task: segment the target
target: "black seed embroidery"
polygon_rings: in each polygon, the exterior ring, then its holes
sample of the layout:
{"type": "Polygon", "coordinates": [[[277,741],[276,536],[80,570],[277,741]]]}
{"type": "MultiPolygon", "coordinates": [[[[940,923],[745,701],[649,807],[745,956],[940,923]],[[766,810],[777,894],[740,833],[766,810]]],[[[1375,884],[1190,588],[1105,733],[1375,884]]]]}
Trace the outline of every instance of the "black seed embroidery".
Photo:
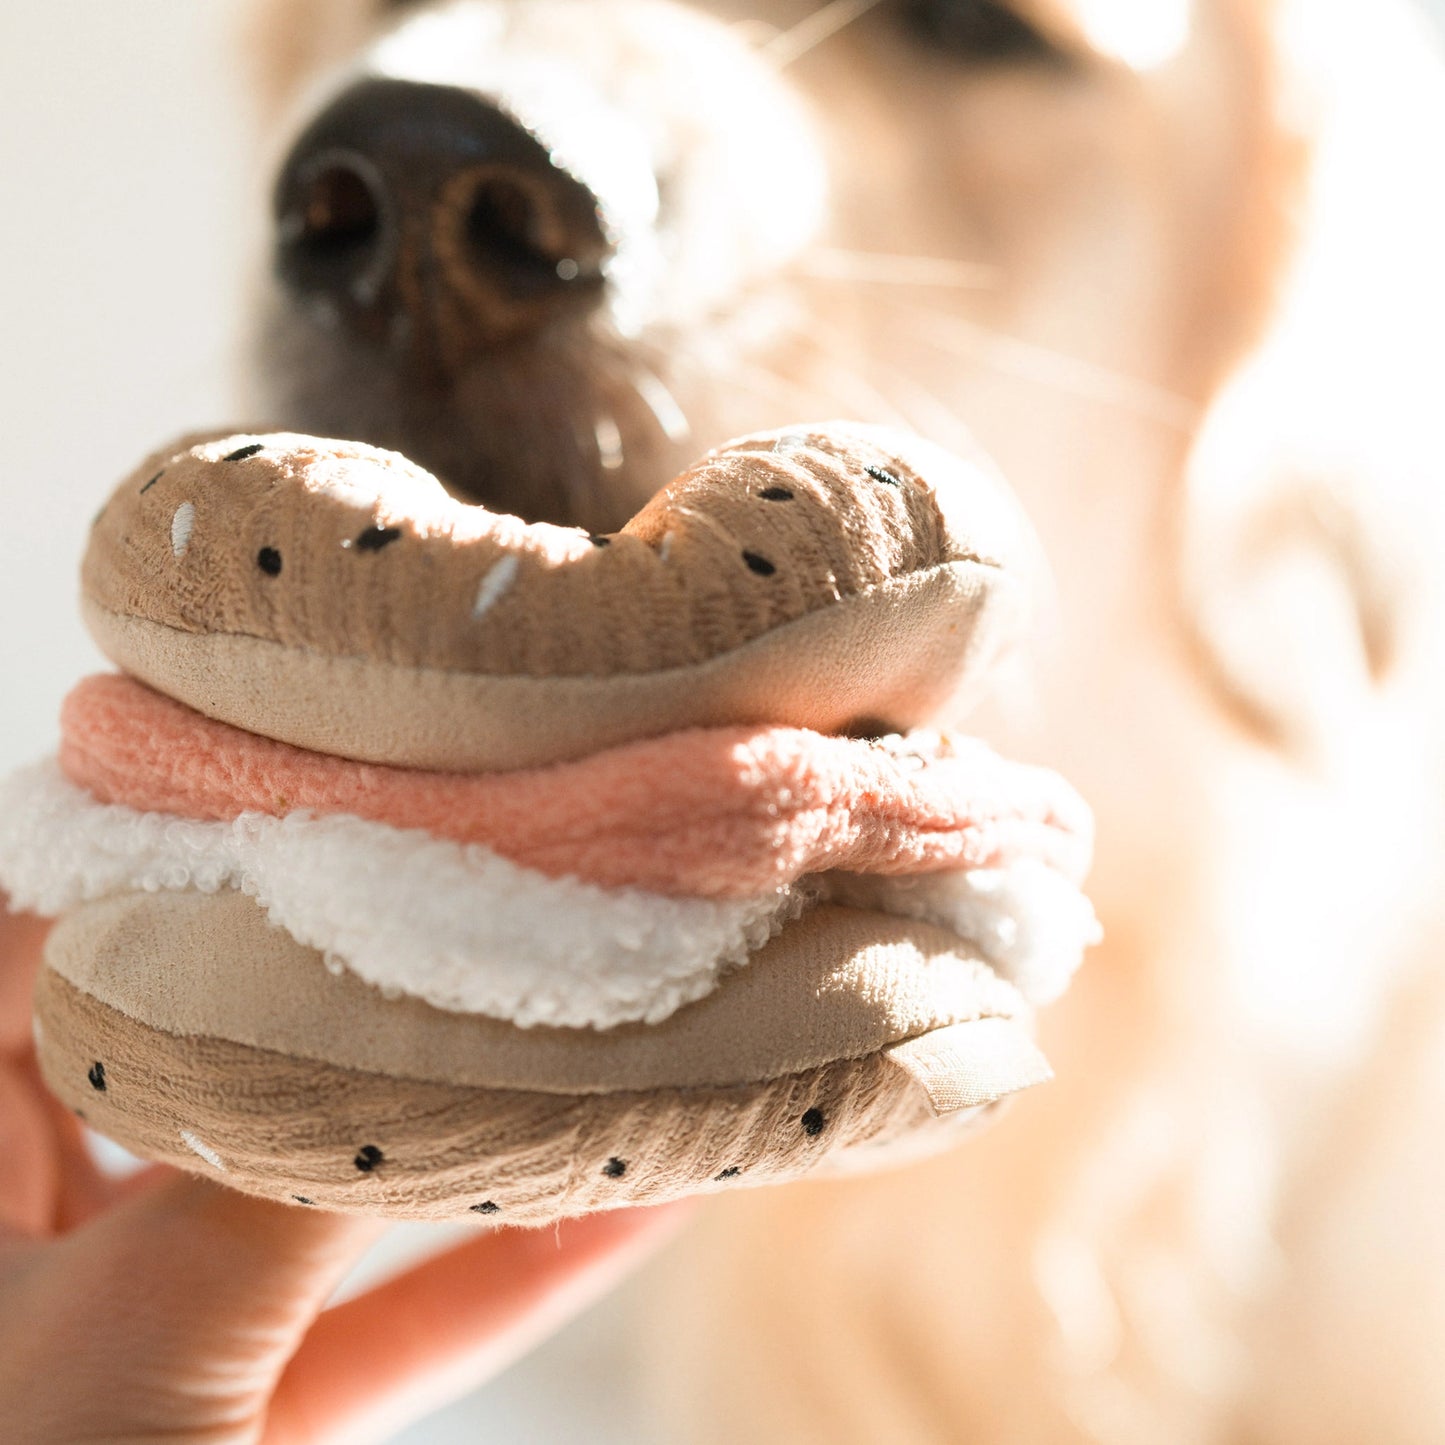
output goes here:
{"type": "Polygon", "coordinates": [[[815,1137],[822,1133],[825,1126],[825,1116],[821,1110],[815,1107],[807,1110],[801,1117],[801,1124],[805,1133],[811,1137],[815,1137]]]}
{"type": "Polygon", "coordinates": [[[869,465],[865,469],[867,474],[876,481],[899,489],[902,484],[896,476],[881,468],[869,465]]]}
{"type": "Polygon", "coordinates": [[[489,1200],[469,1207],[471,1212],[487,1215],[494,1214],[499,1212],[499,1206],[494,1202],[489,1200]]]}
{"type": "Polygon", "coordinates": [[[606,547],[611,545],[611,537],[600,535],[590,535],[589,540],[594,547],[606,547]]]}
{"type": "Polygon", "coordinates": [[[73,1112],[75,1117],[83,1122],[86,1118],[85,1112],[79,1109],[74,1109],[73,1112]]]}
{"type": "Polygon", "coordinates": [[[625,1161],[615,1156],[608,1159],[607,1163],[603,1166],[602,1173],[609,1178],[621,1178],[625,1173],[627,1166],[625,1161]]]}
{"type": "Polygon", "coordinates": [[[787,501],[794,499],[794,493],[788,488],[781,486],[769,486],[761,491],[759,495],[762,499],[773,501],[787,501]]]}
{"type": "Polygon", "coordinates": [[[140,494],[143,494],[151,488],[164,474],[164,468],[146,482],[140,489],[140,494]]]}
{"type": "Polygon", "coordinates": [[[299,1204],[309,1206],[313,1204],[313,1200],[307,1197],[293,1194],[292,1199],[299,1204]]]}
{"type": "Polygon", "coordinates": [[[226,462],[241,461],[257,454],[264,450],[264,444],[254,443],[243,446],[224,456],[222,460],[226,462]]]}
{"type": "Polygon", "coordinates": [[[762,576],[772,576],[776,571],[776,567],[767,559],[755,553],[744,550],[741,555],[747,566],[755,573],[762,576]]]}
{"type": "Polygon", "coordinates": [[[714,1182],[722,1182],[738,1176],[741,1171],[739,1166],[729,1166],[714,1177],[714,1182]]]}
{"type": "Polygon", "coordinates": [[[384,1160],[384,1156],[381,1150],[374,1145],[369,1144],[362,1147],[355,1157],[354,1162],[356,1168],[363,1173],[369,1173],[376,1169],[384,1160]]]}
{"type": "Polygon", "coordinates": [[[88,1080],[93,1089],[99,1092],[104,1092],[107,1088],[107,1083],[105,1067],[102,1062],[96,1061],[91,1066],[87,1074],[88,1080]]]}
{"type": "Polygon", "coordinates": [[[257,555],[257,564],[264,573],[273,577],[279,575],[282,569],[282,559],[280,553],[271,547],[262,547],[257,555]]]}
{"type": "Polygon", "coordinates": [[[361,551],[378,551],[401,536],[400,528],[375,526],[361,533],[355,540],[355,547],[361,551]]]}

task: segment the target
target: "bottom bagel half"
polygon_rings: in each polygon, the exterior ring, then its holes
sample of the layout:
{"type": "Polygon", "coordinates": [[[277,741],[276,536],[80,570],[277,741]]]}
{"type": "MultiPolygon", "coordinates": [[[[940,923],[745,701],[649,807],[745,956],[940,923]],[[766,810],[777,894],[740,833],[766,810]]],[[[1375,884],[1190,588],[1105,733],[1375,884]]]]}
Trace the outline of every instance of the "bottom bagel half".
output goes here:
{"type": "Polygon", "coordinates": [[[210,1176],[251,1194],[343,1212],[433,1220],[489,1215],[498,1223],[536,1224],[593,1211],[889,1163],[946,1145],[995,1101],[1050,1076],[1030,1037],[1028,1006],[954,935],[927,924],[824,904],[797,918],[708,995],[655,1024],[627,1024],[608,1029],[525,1027],[382,993],[273,926],[249,896],[228,891],[118,894],[71,910],[53,929],[36,994],[40,1065],[52,1090],[94,1128],[137,1154],[210,1176]]]}

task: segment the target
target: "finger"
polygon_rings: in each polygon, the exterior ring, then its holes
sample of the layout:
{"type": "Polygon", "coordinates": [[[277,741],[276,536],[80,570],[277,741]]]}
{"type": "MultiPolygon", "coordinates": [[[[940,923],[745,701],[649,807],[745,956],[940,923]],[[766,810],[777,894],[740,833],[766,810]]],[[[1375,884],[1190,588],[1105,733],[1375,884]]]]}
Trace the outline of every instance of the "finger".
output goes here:
{"type": "Polygon", "coordinates": [[[32,914],[8,912],[5,896],[0,892],[0,1052],[14,1053],[29,1047],[31,1032],[31,995],[44,941],[51,923],[32,914]]]}
{"type": "Polygon", "coordinates": [[[105,1261],[112,1276],[148,1275],[147,1293],[162,1307],[169,1326],[184,1334],[187,1348],[224,1356],[237,1338],[263,1326],[296,1340],[325,1303],[338,1281],[385,1226],[378,1221],[259,1200],[190,1175],[175,1173],[142,1189],[74,1236],[87,1256],[105,1261]]]}
{"type": "Polygon", "coordinates": [[[52,1130],[58,1171],[58,1193],[54,1221],[54,1228],[62,1234],[80,1226],[120,1201],[140,1192],[143,1188],[162,1179],[178,1178],[178,1172],[163,1165],[151,1165],[122,1174],[104,1169],[97,1162],[85,1129],[66,1106],[47,1093],[46,1102],[52,1130]]]}
{"type": "MultiPolygon", "coordinates": [[[[242,1409],[267,1397],[301,1338],[340,1280],[382,1230],[380,1222],[257,1200],[201,1179],[179,1175],[157,1181],[53,1246],[68,1255],[69,1297],[74,1303],[77,1331],[99,1316],[127,1321],[125,1330],[111,1337],[102,1377],[127,1378],[128,1369],[159,1383],[202,1376],[193,1404],[242,1409]]],[[[209,1416],[188,1423],[206,1428],[217,1422],[209,1416]]]]}
{"type": "Polygon", "coordinates": [[[37,1093],[20,1065],[0,1059],[0,1238],[11,1241],[18,1237],[32,1239],[44,1236],[52,1227],[55,1200],[59,1186],[59,1166],[54,1147],[52,1125],[46,1100],[37,1093]]]}
{"type": "Polygon", "coordinates": [[[31,914],[5,912],[5,898],[0,894],[0,1057],[0,1070],[0,1223],[31,1238],[67,1226],[70,1219],[104,1206],[108,1199],[107,1181],[91,1160],[75,1120],[49,1095],[39,1075],[32,1042],[31,990],[50,922],[31,914]]]}
{"type": "Polygon", "coordinates": [[[73,1114],[47,1091],[33,1053],[28,1051],[8,1061],[0,1060],[0,1223],[31,1237],[67,1232],[134,1191],[126,1179],[115,1177],[99,1167],[86,1141],[85,1132],[73,1114]]]}
{"type": "Polygon", "coordinates": [[[184,1175],[156,1185],[29,1257],[28,1269],[11,1273],[6,1315],[26,1325],[0,1361],[0,1394],[56,1426],[44,1439],[257,1438],[271,1392],[301,1337],[336,1285],[379,1231],[377,1223],[257,1200],[184,1175]],[[56,1374],[56,1359],[66,1360],[66,1371],[56,1374]]]}
{"type": "Polygon", "coordinates": [[[303,1441],[382,1439],[493,1376],[603,1294],[673,1233],[691,1211],[691,1202],[648,1209],[619,1210],[565,1222],[558,1228],[500,1230],[447,1252],[320,1316],[291,1363],[274,1397],[266,1445],[289,1445],[303,1441]]]}
{"type": "Polygon", "coordinates": [[[157,1163],[150,1163],[116,1180],[113,1186],[113,1202],[119,1202],[138,1197],[176,1179],[181,1172],[169,1166],[157,1163]]]}

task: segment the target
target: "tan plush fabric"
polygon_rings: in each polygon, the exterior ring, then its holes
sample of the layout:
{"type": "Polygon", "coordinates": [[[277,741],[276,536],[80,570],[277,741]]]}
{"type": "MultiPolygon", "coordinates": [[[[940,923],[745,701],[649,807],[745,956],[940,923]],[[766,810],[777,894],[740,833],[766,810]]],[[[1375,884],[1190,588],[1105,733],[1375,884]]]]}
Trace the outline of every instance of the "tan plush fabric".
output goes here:
{"type": "Polygon", "coordinates": [[[573,676],[658,672],[695,665],[891,580],[969,560],[981,590],[997,585],[1015,565],[1014,519],[991,477],[902,434],[838,424],[824,430],[746,438],[709,456],[660,493],[631,523],[609,538],[493,514],[450,498],[437,480],[398,455],[357,444],[290,435],[226,438],[182,450],[149,476],[137,472],[118,488],[94,527],[81,574],[86,597],[110,614],[139,617],[185,632],[251,636],[330,655],[367,658],[402,666],[502,675],[573,676]],[[927,476],[909,460],[924,450],[927,476]]]}
{"type": "Polygon", "coordinates": [[[134,677],[210,716],[298,746],[368,762],[459,771],[510,770],[580,757],[600,749],[688,727],[771,723],[826,732],[902,730],[935,719],[945,706],[960,711],[977,698],[989,663],[1017,630],[1023,603],[1020,589],[995,585],[992,569],[959,561],[884,583],[826,610],[810,613],[704,662],[668,670],[593,676],[492,675],[403,665],[319,652],[246,635],[192,632],[107,610],[89,596],[83,603],[86,622],[102,650],[134,677]]]}
{"type": "MultiPolygon", "coordinates": [[[[1016,1036],[1006,1062],[982,1081],[991,1098],[1047,1073],[1028,1036],[1029,1013],[1014,989],[973,958],[957,937],[925,925],[824,905],[790,925],[710,994],[657,1024],[597,1029],[523,1028],[478,1015],[443,1012],[414,999],[388,999],[350,973],[328,973],[321,956],[270,924],[251,898],[224,893],[126,894],[78,908],[56,924],[47,945],[47,963],[59,976],[131,1019],[172,1034],[210,1036],[285,1052],[304,1059],[430,1082],[572,1094],[751,1083],[871,1054],[895,1043],[975,1020],[999,1020],[1016,1036]]],[[[960,1077],[959,1090],[978,1093],[982,1076],[960,1077]]]]}
{"type": "Polygon", "coordinates": [[[783,1181],[808,1173],[887,1163],[892,1139],[911,1157],[928,1144],[941,1148],[970,1126],[986,1104],[939,1117],[909,1071],[881,1055],[830,1064],[755,1086],[587,1095],[481,1090],[342,1068],[207,1037],[181,1037],[147,1028],[77,989],[47,967],[38,980],[36,999],[43,1075],[56,1095],[100,1131],[144,1156],[208,1174],[248,1193],[345,1212],[438,1220],[484,1215],[502,1223],[534,1223],[623,1205],[657,1203],[686,1194],[783,1181]]]}

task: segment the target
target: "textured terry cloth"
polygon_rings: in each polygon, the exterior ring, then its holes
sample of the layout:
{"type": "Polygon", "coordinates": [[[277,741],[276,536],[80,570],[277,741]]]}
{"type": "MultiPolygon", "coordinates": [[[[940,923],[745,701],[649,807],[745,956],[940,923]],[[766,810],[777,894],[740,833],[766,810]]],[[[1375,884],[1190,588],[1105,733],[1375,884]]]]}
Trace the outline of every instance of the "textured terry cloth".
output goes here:
{"type": "Polygon", "coordinates": [[[1093,932],[1092,911],[1077,888],[1042,865],[1025,860],[1007,868],[888,878],[833,873],[740,899],[676,898],[631,888],[607,889],[573,878],[550,878],[485,849],[346,815],[246,813],[231,821],[194,820],[98,802],[50,762],[20,770],[0,785],[0,883],[17,905],[48,915],[119,892],[238,889],[260,902],[274,923],[378,987],[418,996],[441,1008],[534,1023],[602,1027],[637,1019],[653,1022],[710,991],[724,967],[741,963],[817,894],[938,925],[977,942],[990,961],[1044,997],[1064,988],[1093,932]]]}
{"type": "MultiPolygon", "coordinates": [[[[175,1035],[142,1026],[43,968],[36,991],[41,1070],[54,1093],[98,1130],[136,1152],[264,1197],[341,1212],[434,1220],[494,1215],[497,1223],[535,1224],[588,1212],[883,1163],[951,1143],[992,1100],[1047,1079],[1048,1070],[1016,1023],[994,1018],[954,1027],[969,1037],[984,1031],[970,1068],[948,1069],[957,1089],[947,1097],[930,1087],[929,1066],[909,1044],[897,1062],[884,1051],[745,1086],[574,1095],[470,1088],[339,1067],[215,1038],[175,1035]]],[[[925,1036],[940,1056],[951,1051],[948,1029],[925,1036]]]]}
{"type": "Polygon", "coordinates": [[[554,877],[574,876],[604,887],[637,887],[678,897],[748,897],[824,870],[897,874],[966,868],[999,868],[1022,859],[1043,862],[1076,883],[1088,868],[1092,824],[1087,807],[1060,777],[1044,769],[1006,762],[976,741],[920,732],[879,744],[788,728],[696,729],[613,748],[576,762],[498,774],[431,773],[335,758],[264,738],[204,716],[124,676],[102,675],[81,682],[63,704],[61,763],[68,777],[104,802],[199,819],[229,820],[248,810],[280,817],[294,810],[350,815],[491,848],[512,861],[554,877]]]}
{"type": "Polygon", "coordinates": [[[674,898],[633,889],[603,889],[575,879],[552,879],[512,863],[489,850],[340,814],[318,819],[303,811],[279,819],[251,812],[229,822],[191,820],[99,802],[67,780],[52,761],[20,770],[0,786],[0,884],[16,906],[53,916],[84,902],[122,892],[237,889],[258,900],[274,923],[379,988],[421,997],[440,1008],[504,1017],[516,1023],[606,1027],[630,1020],[654,1022],[710,990],[722,968],[742,962],[805,902],[790,889],[736,901],[674,898]]]}

